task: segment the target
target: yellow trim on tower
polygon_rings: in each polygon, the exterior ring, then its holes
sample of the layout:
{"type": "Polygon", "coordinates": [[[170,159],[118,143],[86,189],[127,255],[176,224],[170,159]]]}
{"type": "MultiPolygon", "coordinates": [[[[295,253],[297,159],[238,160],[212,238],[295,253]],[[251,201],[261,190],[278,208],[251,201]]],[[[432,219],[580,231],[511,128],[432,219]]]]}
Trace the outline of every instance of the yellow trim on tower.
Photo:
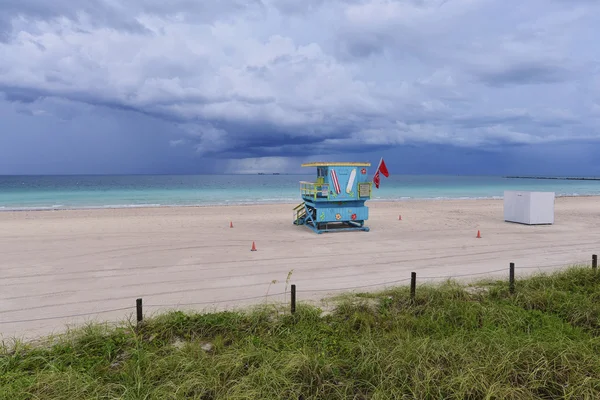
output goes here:
{"type": "Polygon", "coordinates": [[[310,162],[312,163],[307,163],[301,164],[301,167],[316,167],[337,166],[349,166],[366,167],[371,166],[371,164],[367,162],[310,162]]]}

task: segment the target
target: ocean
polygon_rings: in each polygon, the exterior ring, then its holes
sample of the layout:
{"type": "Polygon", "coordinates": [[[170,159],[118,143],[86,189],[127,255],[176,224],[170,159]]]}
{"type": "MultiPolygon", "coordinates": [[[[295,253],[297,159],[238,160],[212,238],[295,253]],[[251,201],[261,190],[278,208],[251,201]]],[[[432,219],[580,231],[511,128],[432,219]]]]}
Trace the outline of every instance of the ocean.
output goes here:
{"type": "MultiPolygon", "coordinates": [[[[283,175],[176,175],[94,176],[0,176],[0,211],[66,209],[220,205],[279,203],[295,203],[300,201],[299,180],[315,181],[315,174],[299,175],[283,175]]],[[[415,199],[469,199],[502,198],[504,190],[554,191],[559,196],[600,195],[600,181],[516,179],[499,177],[481,176],[390,175],[390,177],[381,177],[380,189],[373,188],[372,201],[407,201],[415,199]]]]}

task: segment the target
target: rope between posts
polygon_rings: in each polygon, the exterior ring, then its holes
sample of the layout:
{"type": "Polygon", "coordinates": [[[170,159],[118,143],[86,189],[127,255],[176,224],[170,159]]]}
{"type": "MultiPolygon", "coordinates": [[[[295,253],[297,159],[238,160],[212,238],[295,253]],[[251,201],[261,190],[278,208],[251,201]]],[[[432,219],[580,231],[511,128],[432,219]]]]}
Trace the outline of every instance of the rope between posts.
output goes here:
{"type": "Polygon", "coordinates": [[[365,285],[356,286],[332,289],[328,289],[300,290],[296,291],[299,293],[304,292],[326,292],[330,291],[349,290],[353,289],[370,287],[393,284],[410,280],[410,278],[404,278],[406,279],[401,279],[399,280],[381,283],[365,285]]]}
{"type": "Polygon", "coordinates": [[[278,293],[264,295],[229,300],[207,301],[203,302],[183,303],[175,304],[149,305],[145,305],[145,307],[175,307],[182,306],[199,305],[214,304],[230,302],[237,302],[269,297],[278,296],[288,294],[285,292],[278,293]]]}
{"type": "MultiPolygon", "coordinates": [[[[135,306],[129,306],[112,309],[59,316],[54,316],[7,321],[0,321],[1,324],[8,324],[32,322],[78,317],[135,309],[135,306]]],[[[175,307],[214,304],[252,300],[284,295],[288,293],[284,292],[235,299],[173,304],[164,304],[160,305],[156,304],[145,305],[145,307],[175,307]]],[[[412,278],[405,278],[397,280],[380,283],[355,286],[331,289],[297,290],[298,293],[317,292],[327,292],[356,289],[379,286],[385,286],[408,281],[412,278]]],[[[506,268],[474,273],[454,275],[421,277],[421,279],[447,279],[483,275],[506,271],[506,268]]],[[[541,269],[561,266],[565,266],[564,263],[550,265],[525,267],[515,267],[515,269],[541,269]]],[[[567,265],[587,265],[590,261],[586,261],[571,263],[567,265]]]]}
{"type": "Polygon", "coordinates": [[[78,317],[106,313],[131,309],[135,309],[135,306],[130,306],[126,307],[123,307],[115,309],[106,310],[91,312],[81,313],[63,316],[45,317],[30,319],[19,320],[7,321],[0,321],[3,324],[15,323],[32,322],[57,319],[66,318],[78,317]]]}
{"type": "Polygon", "coordinates": [[[505,272],[507,268],[504,268],[495,270],[476,273],[462,274],[457,275],[441,276],[430,277],[424,276],[426,277],[419,277],[422,279],[449,279],[453,278],[464,277],[482,275],[494,273],[499,272],[505,272]]]}

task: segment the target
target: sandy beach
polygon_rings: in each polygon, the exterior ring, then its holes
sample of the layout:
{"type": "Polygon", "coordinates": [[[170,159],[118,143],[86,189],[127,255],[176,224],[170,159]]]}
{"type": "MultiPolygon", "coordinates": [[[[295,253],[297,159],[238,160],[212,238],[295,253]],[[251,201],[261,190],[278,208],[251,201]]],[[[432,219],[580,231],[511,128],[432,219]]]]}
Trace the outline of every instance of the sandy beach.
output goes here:
{"type": "Polygon", "coordinates": [[[266,298],[266,294],[276,294],[285,292],[288,273],[293,270],[290,282],[297,285],[298,301],[318,299],[348,287],[374,285],[359,290],[383,289],[385,283],[408,279],[411,271],[417,272],[418,283],[432,281],[431,277],[470,275],[479,279],[491,270],[490,276],[507,277],[509,262],[516,262],[517,277],[540,270],[550,271],[572,263],[591,263],[591,255],[600,253],[600,197],[570,197],[556,199],[555,224],[550,226],[528,226],[503,222],[503,200],[447,200],[443,201],[369,202],[371,231],[316,234],[306,227],[292,225],[292,204],[216,207],[149,208],[16,212],[0,212],[0,332],[3,338],[19,337],[24,339],[64,331],[67,324],[91,321],[119,321],[135,314],[135,298],[143,298],[145,315],[173,308],[202,310],[227,308],[288,299],[282,294],[266,298]],[[258,251],[250,252],[253,240],[258,251]],[[475,238],[479,229],[483,237],[475,238]]]}

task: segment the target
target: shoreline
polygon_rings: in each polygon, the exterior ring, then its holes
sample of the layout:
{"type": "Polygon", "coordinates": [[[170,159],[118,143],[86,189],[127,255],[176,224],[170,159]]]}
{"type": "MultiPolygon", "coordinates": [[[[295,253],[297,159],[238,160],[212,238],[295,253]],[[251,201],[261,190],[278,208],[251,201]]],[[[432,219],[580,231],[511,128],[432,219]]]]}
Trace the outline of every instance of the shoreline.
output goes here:
{"type": "MultiPolygon", "coordinates": [[[[4,213],[21,212],[45,212],[68,211],[107,210],[148,209],[194,208],[217,208],[265,206],[275,206],[280,205],[295,206],[302,202],[301,198],[295,201],[261,201],[249,203],[245,202],[217,203],[191,204],[156,204],[108,205],[99,206],[63,207],[39,206],[41,207],[12,207],[0,206],[0,214],[4,213]]],[[[370,203],[390,203],[433,202],[438,201],[442,202],[455,201],[496,201],[503,200],[504,196],[489,196],[485,197],[435,197],[413,198],[387,199],[370,199],[365,203],[368,207],[370,203]]],[[[584,194],[580,195],[566,194],[561,195],[555,195],[555,199],[562,198],[579,198],[600,197],[600,194],[584,194]]]]}
{"type": "Polygon", "coordinates": [[[600,181],[600,177],[566,177],[546,176],[505,176],[502,178],[509,179],[517,179],[540,180],[565,180],[586,181],[600,181]]]}

